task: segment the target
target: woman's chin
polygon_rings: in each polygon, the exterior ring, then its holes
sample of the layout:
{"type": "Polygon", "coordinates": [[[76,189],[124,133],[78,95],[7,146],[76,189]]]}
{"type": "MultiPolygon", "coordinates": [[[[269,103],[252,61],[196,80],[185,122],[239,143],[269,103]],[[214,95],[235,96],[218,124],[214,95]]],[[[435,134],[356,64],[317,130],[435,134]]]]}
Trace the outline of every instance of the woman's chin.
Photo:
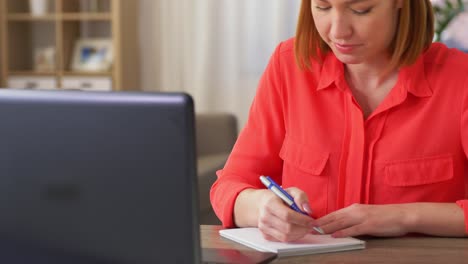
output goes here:
{"type": "Polygon", "coordinates": [[[362,59],[362,58],[356,56],[350,55],[336,54],[335,52],[335,54],[339,61],[340,61],[344,64],[359,64],[363,62],[362,59]]]}

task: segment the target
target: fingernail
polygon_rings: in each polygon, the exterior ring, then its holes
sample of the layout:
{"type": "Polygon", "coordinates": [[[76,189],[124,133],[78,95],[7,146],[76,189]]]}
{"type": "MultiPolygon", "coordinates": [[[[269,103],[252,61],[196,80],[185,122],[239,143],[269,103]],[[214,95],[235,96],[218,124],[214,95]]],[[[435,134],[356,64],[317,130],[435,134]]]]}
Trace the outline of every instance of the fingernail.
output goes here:
{"type": "Polygon", "coordinates": [[[307,214],[312,214],[312,211],[308,203],[304,203],[302,206],[305,212],[309,213],[307,214]]]}
{"type": "Polygon", "coordinates": [[[341,232],[337,231],[339,232],[335,232],[332,234],[330,235],[334,238],[341,238],[342,236],[341,232]]]}

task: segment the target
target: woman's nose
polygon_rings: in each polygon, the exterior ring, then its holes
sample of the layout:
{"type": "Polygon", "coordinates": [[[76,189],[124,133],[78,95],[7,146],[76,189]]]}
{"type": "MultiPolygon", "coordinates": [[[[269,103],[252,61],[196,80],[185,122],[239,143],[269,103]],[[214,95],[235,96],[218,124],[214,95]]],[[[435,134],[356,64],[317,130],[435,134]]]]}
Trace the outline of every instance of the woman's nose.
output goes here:
{"type": "Polygon", "coordinates": [[[351,24],[349,22],[346,18],[342,16],[337,14],[332,20],[331,31],[331,36],[333,40],[345,40],[349,39],[352,35],[353,32],[351,24]]]}

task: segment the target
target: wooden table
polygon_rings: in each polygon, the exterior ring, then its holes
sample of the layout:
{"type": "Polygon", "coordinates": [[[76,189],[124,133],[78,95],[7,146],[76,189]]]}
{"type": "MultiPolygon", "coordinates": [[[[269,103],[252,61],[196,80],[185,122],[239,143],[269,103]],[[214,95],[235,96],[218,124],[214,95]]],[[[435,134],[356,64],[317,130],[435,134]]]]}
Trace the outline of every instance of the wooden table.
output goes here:
{"type": "MultiPolygon", "coordinates": [[[[394,264],[401,263],[419,263],[423,264],[430,263],[440,263],[444,264],[463,263],[468,263],[468,239],[460,238],[437,238],[433,237],[413,236],[414,237],[392,238],[359,238],[366,241],[366,249],[343,252],[319,254],[293,257],[278,258],[271,263],[357,263],[390,263],[394,264]]],[[[219,248],[243,250],[253,250],[249,248],[237,243],[221,237],[218,232],[223,227],[217,226],[201,225],[201,243],[203,248],[219,248]]]]}

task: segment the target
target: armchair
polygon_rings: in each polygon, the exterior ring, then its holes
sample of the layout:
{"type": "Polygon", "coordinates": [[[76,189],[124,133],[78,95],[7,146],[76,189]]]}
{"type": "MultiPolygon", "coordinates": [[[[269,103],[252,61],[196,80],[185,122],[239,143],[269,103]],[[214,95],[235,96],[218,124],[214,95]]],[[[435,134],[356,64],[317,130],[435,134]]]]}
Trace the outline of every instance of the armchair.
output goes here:
{"type": "Polygon", "coordinates": [[[237,118],[232,114],[222,113],[196,114],[196,133],[197,155],[198,176],[200,224],[221,224],[212,209],[209,196],[210,189],[216,178],[216,171],[223,168],[226,161],[237,138],[237,118]]]}

